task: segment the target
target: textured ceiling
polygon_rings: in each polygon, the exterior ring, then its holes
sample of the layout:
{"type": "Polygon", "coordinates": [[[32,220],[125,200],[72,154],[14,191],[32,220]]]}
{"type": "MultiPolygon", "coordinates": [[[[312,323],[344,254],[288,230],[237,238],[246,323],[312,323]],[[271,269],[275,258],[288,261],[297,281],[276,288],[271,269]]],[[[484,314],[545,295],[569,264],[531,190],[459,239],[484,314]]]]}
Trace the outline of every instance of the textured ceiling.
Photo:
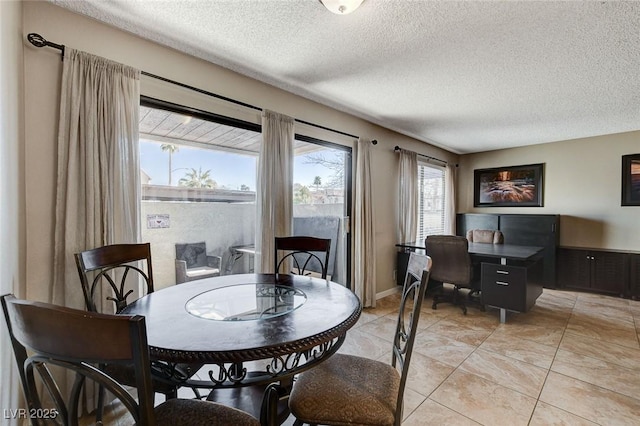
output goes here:
{"type": "Polygon", "coordinates": [[[200,1],[101,0],[69,1],[52,0],[53,3],[222,66],[410,136],[459,153],[467,153],[636,130],[640,129],[640,2],[586,1],[491,1],[481,2],[398,0],[366,0],[358,10],[346,16],[334,15],[315,0],[234,0],[200,1]]]}

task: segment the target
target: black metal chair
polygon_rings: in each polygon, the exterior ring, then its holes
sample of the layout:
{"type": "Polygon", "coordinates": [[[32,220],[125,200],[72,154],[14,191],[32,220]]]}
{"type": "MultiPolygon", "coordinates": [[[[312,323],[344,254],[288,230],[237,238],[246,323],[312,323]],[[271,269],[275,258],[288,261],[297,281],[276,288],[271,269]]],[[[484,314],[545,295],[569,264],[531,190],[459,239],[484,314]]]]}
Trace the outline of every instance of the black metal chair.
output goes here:
{"type": "Polygon", "coordinates": [[[460,289],[461,287],[471,288],[473,273],[473,269],[470,256],[468,252],[468,240],[464,237],[460,236],[442,235],[431,235],[426,238],[426,246],[427,254],[433,259],[434,265],[431,271],[431,279],[440,285],[440,292],[434,295],[432,308],[437,309],[438,303],[447,302],[460,306],[466,316],[467,310],[465,302],[465,298],[461,296],[460,289]],[[453,290],[447,293],[444,288],[444,283],[453,285],[453,290]]]}
{"type": "Polygon", "coordinates": [[[415,267],[407,273],[404,284],[394,339],[391,365],[375,360],[344,354],[335,354],[326,361],[300,375],[294,385],[289,400],[290,409],[296,419],[295,424],[358,425],[386,425],[400,426],[402,419],[403,399],[421,307],[428,283],[431,266],[431,258],[411,253],[410,263],[415,267]],[[417,266],[420,261],[424,265],[416,277],[417,266]]]}
{"type": "Polygon", "coordinates": [[[275,243],[274,266],[274,272],[279,273],[282,266],[287,264],[287,262],[291,262],[294,269],[290,272],[300,275],[308,275],[313,272],[320,274],[321,278],[326,279],[332,240],[305,236],[293,236],[291,237],[275,237],[275,243]],[[289,252],[278,259],[278,255],[279,250],[289,252]],[[324,253],[324,258],[321,258],[322,253],[324,253]]]}
{"type": "Polygon", "coordinates": [[[171,399],[154,408],[154,391],[152,386],[148,345],[144,316],[109,315],[66,308],[43,303],[18,300],[12,295],[5,295],[0,298],[29,411],[38,415],[31,418],[31,425],[50,424],[77,425],[80,394],[85,381],[93,381],[111,392],[119,399],[138,425],[236,425],[259,426],[258,420],[244,412],[215,403],[193,400],[171,399]],[[119,382],[94,366],[102,364],[131,366],[135,372],[135,386],[137,390],[137,398],[133,398],[119,382]],[[49,369],[54,366],[72,373],[75,379],[68,398],[64,397],[56,378],[68,375],[52,375],[49,369]],[[51,398],[53,406],[43,405],[43,400],[36,384],[39,377],[51,398]]]}
{"type": "MultiPolygon", "coordinates": [[[[97,300],[99,290],[106,289],[104,299],[114,303],[114,313],[120,313],[128,304],[127,299],[138,285],[143,282],[147,294],[152,293],[154,289],[150,244],[145,242],[138,244],[118,244],[105,246],[81,252],[74,255],[82,287],[86,308],[89,312],[101,312],[102,302],[97,300]]],[[[152,372],[152,383],[156,392],[164,394],[167,399],[175,398],[180,383],[185,381],[191,377],[201,368],[203,364],[172,364],[155,361],[151,364],[152,372]]],[[[118,365],[103,365],[104,371],[120,382],[131,386],[135,385],[134,371],[129,367],[118,365]]],[[[101,420],[104,401],[104,390],[100,389],[98,400],[97,422],[101,420]]],[[[199,392],[194,388],[195,397],[200,397],[199,392]]]]}
{"type": "Polygon", "coordinates": [[[107,292],[105,299],[114,303],[115,313],[118,313],[127,306],[127,299],[138,285],[141,278],[144,282],[147,294],[154,291],[150,244],[146,243],[139,244],[117,244],[105,246],[81,252],[74,255],[81,283],[87,311],[100,312],[96,303],[96,294],[106,282],[112,293],[107,292]],[[143,268],[139,267],[139,262],[144,262],[143,268]],[[94,277],[90,275],[95,272],[94,277]]]}
{"type": "MultiPolygon", "coordinates": [[[[207,399],[235,407],[260,417],[263,424],[282,424],[288,416],[287,398],[291,388],[291,383],[275,382],[269,385],[254,385],[228,389],[222,388],[212,390],[207,399]]],[[[318,273],[323,279],[327,279],[327,268],[331,244],[331,240],[304,236],[295,236],[291,237],[275,237],[274,270],[278,274],[280,269],[288,268],[291,273],[299,275],[308,275],[312,273],[318,273]],[[287,251],[282,257],[278,258],[279,251],[287,251]],[[289,261],[293,266],[293,270],[288,266],[289,261]],[[320,257],[324,252],[324,259],[320,257]]],[[[243,369],[242,363],[238,363],[238,369],[243,369]]]]}

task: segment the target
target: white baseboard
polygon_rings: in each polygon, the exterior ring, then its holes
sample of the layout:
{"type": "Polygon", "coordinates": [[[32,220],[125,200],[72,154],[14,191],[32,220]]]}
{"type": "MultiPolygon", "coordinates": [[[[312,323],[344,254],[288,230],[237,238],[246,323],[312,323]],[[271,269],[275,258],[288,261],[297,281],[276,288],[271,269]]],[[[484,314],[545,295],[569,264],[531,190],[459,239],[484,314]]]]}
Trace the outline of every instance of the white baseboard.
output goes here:
{"type": "Polygon", "coordinates": [[[376,300],[382,299],[383,298],[400,292],[401,290],[400,286],[395,286],[395,287],[376,294],[376,300]]]}

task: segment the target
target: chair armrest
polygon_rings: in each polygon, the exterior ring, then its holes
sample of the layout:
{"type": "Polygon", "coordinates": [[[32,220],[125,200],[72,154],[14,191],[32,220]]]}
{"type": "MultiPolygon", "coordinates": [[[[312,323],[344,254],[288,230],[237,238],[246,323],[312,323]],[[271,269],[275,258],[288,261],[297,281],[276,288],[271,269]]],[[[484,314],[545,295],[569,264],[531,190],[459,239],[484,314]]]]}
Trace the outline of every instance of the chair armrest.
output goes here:
{"type": "Polygon", "coordinates": [[[175,262],[176,279],[176,283],[183,283],[187,281],[186,269],[186,261],[176,259],[175,262]]]}
{"type": "Polygon", "coordinates": [[[207,255],[207,266],[211,267],[212,268],[216,268],[220,270],[221,271],[222,258],[221,256],[213,255],[207,255]]]}

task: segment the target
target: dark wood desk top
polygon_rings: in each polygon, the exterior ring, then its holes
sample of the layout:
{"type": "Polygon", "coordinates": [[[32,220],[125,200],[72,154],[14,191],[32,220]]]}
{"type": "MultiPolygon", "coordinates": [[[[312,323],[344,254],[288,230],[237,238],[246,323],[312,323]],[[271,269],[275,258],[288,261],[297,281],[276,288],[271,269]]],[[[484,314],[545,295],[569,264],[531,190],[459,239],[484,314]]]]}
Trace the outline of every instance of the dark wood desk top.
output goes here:
{"type": "MultiPolygon", "coordinates": [[[[512,260],[521,260],[526,261],[534,258],[541,253],[544,249],[543,247],[531,246],[525,246],[505,244],[469,243],[469,253],[473,255],[483,256],[487,257],[504,258],[512,260]]],[[[414,242],[397,244],[395,246],[403,249],[414,250],[419,249],[426,250],[424,242],[414,242]]]]}
{"type": "Polygon", "coordinates": [[[544,249],[543,247],[502,244],[469,243],[469,253],[473,255],[486,256],[484,257],[506,258],[512,260],[531,260],[541,253],[544,249]]]}
{"type": "Polygon", "coordinates": [[[151,358],[160,360],[179,362],[230,363],[284,356],[309,350],[343,335],[357,322],[361,312],[361,304],[355,294],[345,287],[330,281],[305,276],[279,275],[277,280],[275,274],[243,274],[215,277],[177,285],[149,294],[130,304],[122,313],[145,315],[151,358]],[[187,311],[186,304],[195,297],[221,287],[237,286],[246,288],[245,284],[279,285],[290,286],[306,294],[306,301],[300,306],[286,314],[258,319],[234,321],[224,321],[202,318],[187,311]]]}

